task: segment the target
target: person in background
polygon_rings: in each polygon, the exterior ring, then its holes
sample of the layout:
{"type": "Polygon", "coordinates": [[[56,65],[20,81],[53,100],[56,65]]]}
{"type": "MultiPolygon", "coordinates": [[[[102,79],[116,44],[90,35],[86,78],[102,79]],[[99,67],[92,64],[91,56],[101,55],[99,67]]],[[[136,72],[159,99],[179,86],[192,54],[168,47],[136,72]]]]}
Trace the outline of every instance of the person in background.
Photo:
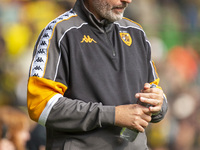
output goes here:
{"type": "Polygon", "coordinates": [[[3,105],[5,106],[0,106],[0,148],[2,150],[26,150],[26,144],[29,139],[30,139],[29,128],[29,119],[27,115],[28,114],[26,114],[20,110],[11,106],[7,106],[3,105]]]}
{"type": "Polygon", "coordinates": [[[27,146],[28,150],[45,150],[46,140],[46,132],[45,127],[40,125],[40,124],[35,123],[33,126],[33,128],[31,132],[30,133],[31,137],[29,141],[27,142],[27,146]]]}
{"type": "Polygon", "coordinates": [[[168,107],[166,98],[161,87],[159,87],[159,78],[154,64],[151,58],[151,47],[145,33],[139,24],[123,16],[124,10],[132,0],[77,0],[73,8],[49,23],[40,34],[36,43],[33,54],[28,83],[27,103],[29,114],[31,119],[45,126],[47,132],[46,150],[131,150],[135,149],[140,150],[148,149],[145,129],[150,122],[155,123],[160,121],[164,118],[168,107]],[[125,127],[140,132],[134,142],[129,142],[120,137],[120,132],[125,127]],[[145,107],[137,103],[138,100],[151,105],[150,107],[145,107]],[[157,88],[150,88],[150,84],[155,84],[157,88]]]}
{"type": "Polygon", "coordinates": [[[0,140],[0,150],[16,150],[14,144],[10,141],[6,139],[5,140],[4,138],[0,140]]]}

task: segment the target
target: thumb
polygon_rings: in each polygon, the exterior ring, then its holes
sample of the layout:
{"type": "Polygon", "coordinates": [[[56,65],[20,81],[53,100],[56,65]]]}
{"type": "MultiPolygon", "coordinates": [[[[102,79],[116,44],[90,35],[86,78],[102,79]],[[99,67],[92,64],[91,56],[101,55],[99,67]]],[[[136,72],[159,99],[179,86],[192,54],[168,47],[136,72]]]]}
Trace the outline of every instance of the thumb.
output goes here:
{"type": "Polygon", "coordinates": [[[145,83],[144,86],[144,90],[148,89],[152,86],[148,83],[145,83]]]}

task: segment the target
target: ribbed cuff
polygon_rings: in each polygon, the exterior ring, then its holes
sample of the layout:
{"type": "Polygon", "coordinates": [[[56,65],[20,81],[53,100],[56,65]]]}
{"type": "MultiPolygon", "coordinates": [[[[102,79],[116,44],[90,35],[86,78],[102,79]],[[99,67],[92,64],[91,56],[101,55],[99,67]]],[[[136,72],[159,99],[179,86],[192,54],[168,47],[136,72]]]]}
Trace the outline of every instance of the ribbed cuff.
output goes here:
{"type": "Polygon", "coordinates": [[[102,127],[104,125],[114,125],[115,119],[115,106],[103,106],[101,110],[101,114],[100,112],[101,117],[101,121],[100,126],[102,127]]]}

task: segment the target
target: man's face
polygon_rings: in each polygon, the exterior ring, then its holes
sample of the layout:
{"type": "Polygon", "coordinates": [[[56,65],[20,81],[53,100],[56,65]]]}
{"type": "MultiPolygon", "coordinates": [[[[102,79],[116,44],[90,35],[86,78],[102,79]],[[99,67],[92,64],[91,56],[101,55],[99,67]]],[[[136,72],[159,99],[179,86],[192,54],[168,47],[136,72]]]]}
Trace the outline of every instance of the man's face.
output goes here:
{"type": "Polygon", "coordinates": [[[122,19],[124,12],[125,9],[132,0],[92,0],[91,3],[93,3],[89,6],[93,6],[90,9],[91,12],[95,14],[94,15],[100,20],[104,18],[107,19],[112,22],[122,19]]]}

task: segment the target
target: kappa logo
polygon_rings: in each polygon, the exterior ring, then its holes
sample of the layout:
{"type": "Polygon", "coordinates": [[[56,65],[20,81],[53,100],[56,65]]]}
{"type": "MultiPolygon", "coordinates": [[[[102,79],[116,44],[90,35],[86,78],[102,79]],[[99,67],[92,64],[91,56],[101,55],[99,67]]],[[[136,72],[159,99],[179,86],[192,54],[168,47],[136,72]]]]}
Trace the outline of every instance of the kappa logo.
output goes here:
{"type": "Polygon", "coordinates": [[[129,33],[123,32],[121,32],[119,33],[122,40],[126,45],[131,46],[132,42],[132,39],[129,33]]]}
{"type": "Polygon", "coordinates": [[[93,43],[91,42],[97,43],[95,40],[88,35],[86,36],[85,34],[81,42],[81,43],[85,42],[86,43],[93,43]]]}
{"type": "Polygon", "coordinates": [[[43,57],[39,57],[34,61],[37,62],[43,62],[45,61],[41,58],[43,57]]]}
{"type": "Polygon", "coordinates": [[[41,70],[43,69],[39,66],[36,66],[32,69],[35,70],[41,70]]]}

